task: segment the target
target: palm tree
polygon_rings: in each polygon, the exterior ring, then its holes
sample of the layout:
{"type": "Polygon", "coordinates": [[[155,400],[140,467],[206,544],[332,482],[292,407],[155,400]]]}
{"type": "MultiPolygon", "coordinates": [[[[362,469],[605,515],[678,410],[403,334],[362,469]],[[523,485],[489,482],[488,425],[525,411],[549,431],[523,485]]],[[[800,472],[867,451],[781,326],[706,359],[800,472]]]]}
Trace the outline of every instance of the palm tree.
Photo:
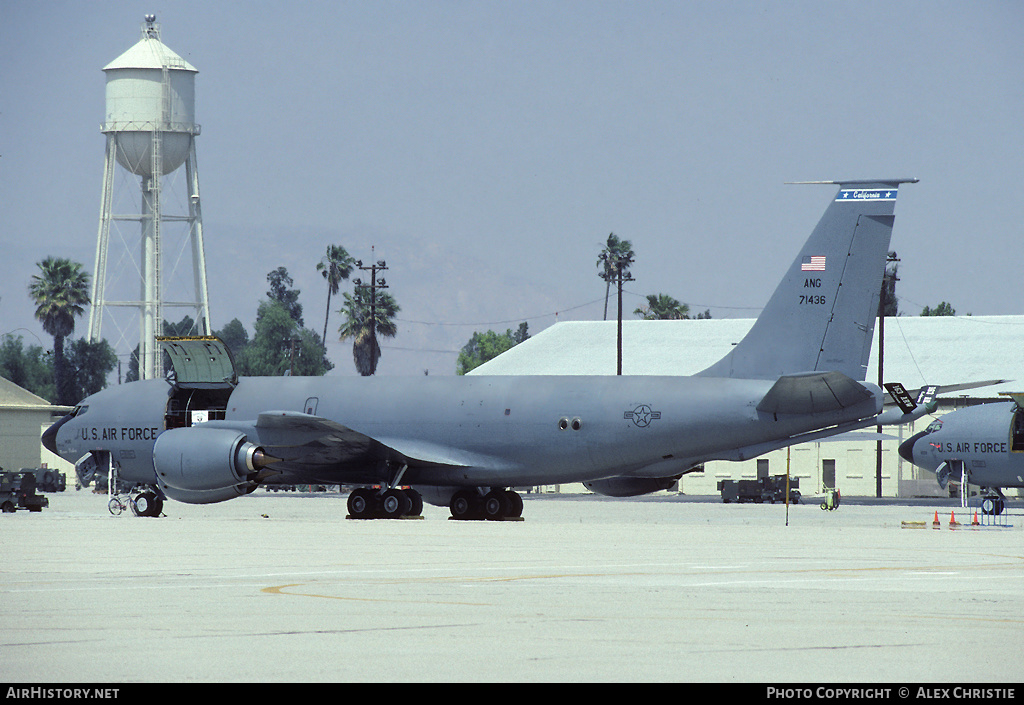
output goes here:
{"type": "Polygon", "coordinates": [[[682,320],[690,318],[688,304],[682,303],[668,295],[660,293],[647,295],[647,306],[635,309],[634,314],[645,320],[682,320]]]}
{"type": "Polygon", "coordinates": [[[64,353],[64,339],[75,331],[75,318],[82,315],[85,305],[89,304],[89,274],[83,271],[81,264],[70,260],[51,256],[38,263],[41,273],[32,276],[28,289],[30,297],[36,305],[35,317],[42,323],[44,331],[54,337],[54,374],[57,403],[64,405],[78,401],[68,399],[64,353]]]}
{"type": "Polygon", "coordinates": [[[326,348],[327,332],[331,296],[338,294],[341,281],[348,279],[355,266],[355,260],[347,252],[344,247],[336,245],[328,245],[325,255],[316,267],[327,281],[328,288],[323,339],[325,352],[326,348]]]}
{"type": "Polygon", "coordinates": [[[401,310],[390,294],[375,291],[372,295],[358,289],[355,294],[343,293],[345,303],[339,311],[346,319],[339,328],[340,340],[353,339],[353,358],[357,371],[364,376],[369,376],[375,373],[381,353],[376,336],[394,337],[398,330],[392,318],[401,310]],[[375,303],[369,298],[376,295],[375,303]]]}
{"type": "Polygon", "coordinates": [[[613,233],[610,233],[596,263],[599,270],[598,276],[606,281],[606,292],[604,312],[604,320],[607,320],[607,313],[610,285],[618,277],[620,268],[623,277],[627,276],[629,267],[632,262],[634,255],[630,241],[621,239],[613,233]]]}

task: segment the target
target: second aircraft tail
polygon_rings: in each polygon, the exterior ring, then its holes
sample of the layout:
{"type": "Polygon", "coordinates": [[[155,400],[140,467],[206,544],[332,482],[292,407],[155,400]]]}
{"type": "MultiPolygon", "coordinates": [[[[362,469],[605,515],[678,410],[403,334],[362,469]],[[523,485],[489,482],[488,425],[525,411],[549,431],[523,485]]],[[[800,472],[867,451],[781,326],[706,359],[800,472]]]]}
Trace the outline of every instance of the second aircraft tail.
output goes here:
{"type": "Polygon", "coordinates": [[[877,316],[882,280],[894,219],[893,213],[899,184],[917,181],[913,179],[870,181],[819,182],[839,185],[838,192],[750,331],[724,358],[698,374],[704,376],[758,379],[775,379],[781,376],[814,371],[838,371],[855,380],[864,380],[877,316]]]}

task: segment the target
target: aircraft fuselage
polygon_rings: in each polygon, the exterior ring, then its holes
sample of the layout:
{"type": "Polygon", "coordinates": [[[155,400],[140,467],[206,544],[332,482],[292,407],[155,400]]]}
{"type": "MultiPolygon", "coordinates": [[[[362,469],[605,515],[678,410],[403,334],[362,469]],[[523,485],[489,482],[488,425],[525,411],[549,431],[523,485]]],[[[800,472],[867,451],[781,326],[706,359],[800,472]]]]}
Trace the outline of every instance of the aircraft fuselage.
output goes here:
{"type": "MultiPolygon", "coordinates": [[[[268,409],[330,420],[393,448],[410,460],[403,482],[414,485],[495,486],[565,483],[620,475],[663,477],[678,474],[700,462],[716,458],[738,460],[765,452],[761,446],[798,434],[873,417],[881,409],[880,393],[856,406],[825,413],[773,416],[755,408],[772,386],[772,381],[690,377],[539,377],[470,376],[421,378],[269,377],[241,378],[207,425],[241,429],[253,444],[274,446],[273,434],[256,423],[268,409]]],[[[89,452],[107,452],[118,465],[122,482],[154,483],[153,443],[170,425],[169,407],[189,405],[165,380],[150,380],[111,388],[83,400],[78,413],[58,426],[53,439],[59,454],[72,461],[89,452]]],[[[286,459],[273,469],[280,473],[273,482],[379,482],[378,468],[341,467],[334,460],[322,463],[307,453],[302,459],[286,459]]],[[[180,425],[202,425],[191,420],[180,425]]]]}
{"type": "MultiPolygon", "coordinates": [[[[120,481],[153,486],[140,494],[153,516],[160,493],[183,502],[210,503],[244,495],[262,483],[362,485],[349,495],[349,513],[356,518],[414,516],[421,507],[422,487],[432,488],[433,500],[448,502],[453,517],[515,518],[521,516],[522,500],[510,486],[583,482],[594,491],[618,496],[660,490],[696,465],[709,460],[745,460],[782,447],[868,426],[882,410],[883,396],[878,386],[863,384],[899,185],[916,179],[827,182],[840,187],[748,333],[719,360],[691,377],[603,376],[491,376],[388,378],[237,378],[229,348],[210,336],[161,338],[175,381],[145,381],[98,393],[83,401],[75,412],[43,433],[43,444],[72,461],[89,454],[79,467],[117,468],[120,481]]],[[[900,423],[912,416],[901,406],[900,423]]]]}
{"type": "Polygon", "coordinates": [[[960,481],[960,467],[966,468],[971,484],[993,488],[1024,487],[1024,420],[1014,402],[998,402],[977,405],[948,413],[924,431],[914,435],[901,445],[899,451],[902,457],[917,466],[941,474],[940,483],[944,485],[946,480],[960,481]]]}

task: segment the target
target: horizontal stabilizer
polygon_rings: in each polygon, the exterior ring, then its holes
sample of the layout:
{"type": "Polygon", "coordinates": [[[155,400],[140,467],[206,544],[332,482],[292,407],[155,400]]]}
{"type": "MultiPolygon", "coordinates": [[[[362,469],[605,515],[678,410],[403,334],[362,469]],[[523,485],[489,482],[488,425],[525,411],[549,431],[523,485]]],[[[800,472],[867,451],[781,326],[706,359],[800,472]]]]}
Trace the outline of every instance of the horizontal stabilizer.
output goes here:
{"type": "Polygon", "coordinates": [[[780,377],[756,407],[758,411],[775,414],[810,414],[831,412],[852,406],[870,399],[873,395],[871,390],[841,372],[811,372],[780,377]]]}

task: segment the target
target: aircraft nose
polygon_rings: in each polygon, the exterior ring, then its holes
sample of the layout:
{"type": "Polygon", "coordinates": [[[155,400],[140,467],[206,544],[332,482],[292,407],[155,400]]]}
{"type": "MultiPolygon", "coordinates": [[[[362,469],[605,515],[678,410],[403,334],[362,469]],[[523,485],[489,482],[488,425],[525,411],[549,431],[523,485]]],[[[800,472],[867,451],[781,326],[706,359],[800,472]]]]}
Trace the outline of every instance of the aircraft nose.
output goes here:
{"type": "Polygon", "coordinates": [[[41,439],[42,445],[48,450],[55,454],[59,455],[56,444],[57,438],[57,433],[60,427],[72,417],[72,414],[68,414],[53,424],[42,434],[41,439]]]}
{"type": "Polygon", "coordinates": [[[898,454],[905,460],[913,464],[914,463],[913,454],[913,449],[914,445],[918,439],[924,436],[927,432],[919,432],[908,439],[901,444],[898,449],[898,454]]]}

